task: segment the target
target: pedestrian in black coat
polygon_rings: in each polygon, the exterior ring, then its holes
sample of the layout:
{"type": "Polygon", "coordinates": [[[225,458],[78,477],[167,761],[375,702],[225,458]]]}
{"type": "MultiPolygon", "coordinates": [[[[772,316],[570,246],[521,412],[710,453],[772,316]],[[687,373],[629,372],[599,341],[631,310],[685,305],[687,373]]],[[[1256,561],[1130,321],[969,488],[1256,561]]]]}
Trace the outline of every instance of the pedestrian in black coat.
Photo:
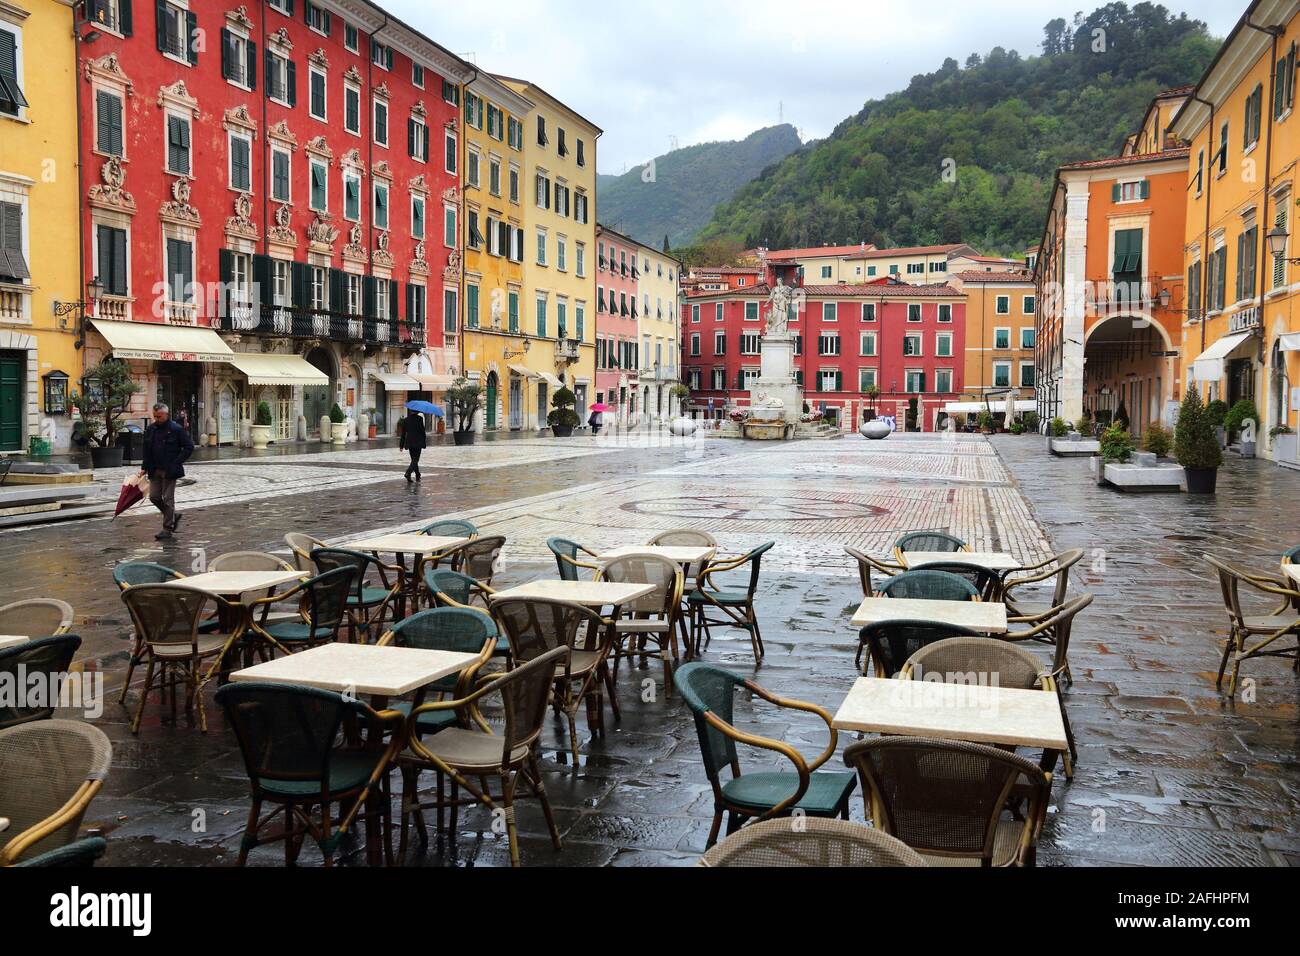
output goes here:
{"type": "Polygon", "coordinates": [[[410,457],[410,464],[405,473],[406,480],[411,483],[413,474],[416,481],[422,480],[419,465],[421,454],[427,445],[427,433],[423,417],[417,412],[412,409],[402,423],[400,444],[399,448],[406,450],[410,457]]]}
{"type": "Polygon", "coordinates": [[[174,497],[176,482],[185,475],[183,464],[193,453],[195,446],[188,432],[170,416],[168,406],[160,403],[153,407],[153,421],[144,432],[142,472],[150,479],[150,501],[163,515],[163,530],[155,536],[157,540],[171,540],[182,515],[175,510],[174,497]]]}

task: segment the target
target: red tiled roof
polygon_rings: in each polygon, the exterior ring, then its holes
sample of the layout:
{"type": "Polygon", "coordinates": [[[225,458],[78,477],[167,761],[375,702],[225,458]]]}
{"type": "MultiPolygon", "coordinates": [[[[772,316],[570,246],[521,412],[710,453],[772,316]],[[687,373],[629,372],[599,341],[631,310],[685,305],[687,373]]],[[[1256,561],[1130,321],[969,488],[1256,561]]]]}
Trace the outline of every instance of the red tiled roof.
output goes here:
{"type": "Polygon", "coordinates": [[[908,247],[892,249],[873,249],[846,257],[852,260],[864,259],[899,258],[911,256],[938,255],[944,255],[963,248],[967,248],[966,244],[949,244],[944,245],[917,247],[908,247]]]}
{"type": "Polygon", "coordinates": [[[865,297],[896,298],[900,297],[919,298],[929,297],[942,298],[962,297],[964,293],[948,285],[913,285],[901,283],[897,284],[868,284],[850,285],[804,286],[802,290],[807,297],[865,297]]]}
{"type": "Polygon", "coordinates": [[[1185,158],[1190,155],[1190,147],[1181,147],[1152,153],[1138,154],[1068,164],[1061,167],[1062,170],[1078,170],[1104,168],[1114,166],[1123,166],[1185,158]]]}
{"type": "Polygon", "coordinates": [[[987,283],[1032,284],[1032,276],[1028,271],[1020,270],[1021,271],[1001,272],[968,271],[950,274],[949,278],[972,284],[987,283]]]}
{"type": "Polygon", "coordinates": [[[814,247],[795,249],[768,251],[766,258],[770,260],[779,260],[805,258],[845,256],[875,249],[874,245],[864,242],[850,245],[814,247]]]}

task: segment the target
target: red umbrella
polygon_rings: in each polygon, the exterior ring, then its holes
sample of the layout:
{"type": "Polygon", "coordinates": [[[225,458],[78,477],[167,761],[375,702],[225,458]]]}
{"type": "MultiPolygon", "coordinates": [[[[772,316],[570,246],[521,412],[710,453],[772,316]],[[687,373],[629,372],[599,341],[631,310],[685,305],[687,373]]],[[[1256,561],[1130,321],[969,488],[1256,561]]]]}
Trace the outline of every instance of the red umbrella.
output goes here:
{"type": "Polygon", "coordinates": [[[138,473],[124,478],[114,516],[115,518],[145,498],[145,491],[149,481],[148,476],[138,473]]]}
{"type": "Polygon", "coordinates": [[[603,403],[595,403],[588,407],[591,412],[596,412],[603,413],[611,411],[611,407],[603,403]]]}

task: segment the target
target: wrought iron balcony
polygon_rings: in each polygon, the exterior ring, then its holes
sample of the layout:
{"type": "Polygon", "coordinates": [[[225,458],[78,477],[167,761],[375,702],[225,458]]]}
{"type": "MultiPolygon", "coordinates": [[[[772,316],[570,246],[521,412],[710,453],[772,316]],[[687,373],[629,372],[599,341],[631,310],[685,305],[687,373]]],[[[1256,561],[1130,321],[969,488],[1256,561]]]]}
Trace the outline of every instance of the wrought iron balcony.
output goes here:
{"type": "Polygon", "coordinates": [[[426,343],[424,322],[405,319],[378,319],[348,314],[274,305],[244,306],[232,305],[227,314],[215,320],[218,331],[300,339],[318,339],[346,343],[382,345],[402,348],[421,349],[426,343]]]}
{"type": "Polygon", "coordinates": [[[575,362],[579,360],[581,343],[578,339],[574,339],[562,338],[555,343],[555,356],[557,361],[562,361],[575,362]]]}

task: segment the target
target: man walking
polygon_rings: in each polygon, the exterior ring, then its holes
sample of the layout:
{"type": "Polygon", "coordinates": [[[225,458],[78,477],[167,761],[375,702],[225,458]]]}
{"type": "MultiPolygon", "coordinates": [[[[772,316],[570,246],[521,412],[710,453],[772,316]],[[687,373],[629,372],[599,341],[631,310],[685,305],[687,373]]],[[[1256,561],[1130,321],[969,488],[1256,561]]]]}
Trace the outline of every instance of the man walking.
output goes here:
{"type": "Polygon", "coordinates": [[[185,475],[183,464],[192,455],[195,446],[188,432],[179,424],[171,419],[167,405],[160,403],[153,406],[153,422],[145,429],[142,472],[150,479],[150,501],[163,515],[163,530],[155,536],[156,540],[171,540],[182,516],[175,511],[174,495],[176,482],[185,475]]]}

